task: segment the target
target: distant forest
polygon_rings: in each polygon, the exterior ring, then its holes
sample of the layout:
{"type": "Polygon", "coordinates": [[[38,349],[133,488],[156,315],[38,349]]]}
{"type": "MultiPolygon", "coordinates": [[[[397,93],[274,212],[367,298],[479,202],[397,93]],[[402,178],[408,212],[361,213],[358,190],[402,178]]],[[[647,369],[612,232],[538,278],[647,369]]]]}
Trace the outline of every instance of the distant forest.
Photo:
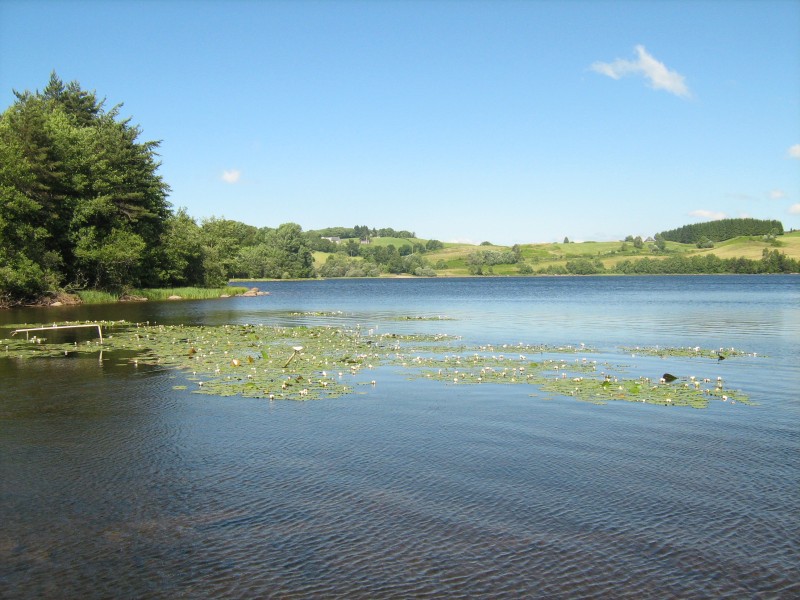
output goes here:
{"type": "Polygon", "coordinates": [[[391,273],[434,274],[420,254],[442,243],[420,244],[409,231],[361,226],[305,231],[295,223],[260,228],[237,221],[213,217],[198,222],[183,209],[174,210],[168,201],[169,187],[159,174],[158,142],[139,140],[140,128],[120,116],[121,106],[107,107],[104,100],[74,82],[66,84],[53,72],[44,90],[16,92],[14,104],[0,114],[0,306],[41,301],[67,291],[99,290],[123,293],[133,288],[224,285],[230,278],[303,278],[346,275],[363,276],[391,273]],[[386,246],[363,246],[360,242],[379,235],[410,241],[386,246]],[[338,253],[320,274],[315,267],[313,251],[338,253]]]}
{"type": "Polygon", "coordinates": [[[687,225],[674,229],[662,232],[659,234],[664,240],[687,244],[697,244],[706,240],[713,242],[719,242],[741,236],[772,236],[783,235],[784,231],[782,223],[776,220],[762,220],[750,218],[739,218],[735,219],[726,219],[687,225]]]}

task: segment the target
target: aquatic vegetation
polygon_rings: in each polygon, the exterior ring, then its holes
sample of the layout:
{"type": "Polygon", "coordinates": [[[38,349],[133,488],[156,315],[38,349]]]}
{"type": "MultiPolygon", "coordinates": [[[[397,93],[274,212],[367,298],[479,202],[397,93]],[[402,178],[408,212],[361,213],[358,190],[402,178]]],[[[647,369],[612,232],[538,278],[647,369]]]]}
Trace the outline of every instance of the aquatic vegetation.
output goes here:
{"type": "Polygon", "coordinates": [[[662,347],[658,346],[642,347],[636,346],[634,347],[622,347],[621,350],[632,355],[670,357],[709,358],[720,360],[737,357],[758,357],[757,353],[747,352],[741,349],[734,348],[704,349],[699,346],[691,347],[662,347]]]}
{"type": "Polygon", "coordinates": [[[447,321],[454,320],[454,318],[443,315],[428,316],[420,315],[418,316],[405,315],[401,316],[397,316],[389,320],[402,321],[447,321]]]}
{"type": "MultiPolygon", "coordinates": [[[[594,403],[624,401],[701,408],[714,401],[749,403],[749,398],[742,391],[727,388],[721,377],[631,373],[632,366],[601,359],[597,349],[583,345],[512,344],[467,346],[459,337],[440,334],[376,333],[375,329],[316,326],[283,327],[268,325],[191,326],[101,321],[103,340],[65,334],[63,329],[44,330],[27,340],[16,337],[0,340],[0,355],[18,358],[52,357],[105,351],[115,353],[134,368],[151,367],[174,369],[184,372],[187,383],[173,386],[175,390],[189,389],[198,394],[296,400],[322,399],[355,393],[356,385],[376,385],[375,369],[386,367],[405,374],[409,379],[425,379],[449,385],[522,384],[536,387],[535,395],[566,396],[594,403]]],[[[735,349],[624,348],[604,357],[634,355],[668,357],[678,360],[703,358],[709,367],[717,364],[724,349],[726,357],[757,356],[735,349]]]]}
{"type": "Polygon", "coordinates": [[[187,287],[159,288],[154,288],[134,289],[130,295],[140,296],[152,301],[157,301],[166,300],[176,296],[186,300],[209,299],[219,298],[222,296],[234,296],[243,294],[248,291],[248,288],[240,286],[222,286],[213,288],[187,287]]]}
{"type": "Polygon", "coordinates": [[[119,294],[115,294],[108,292],[96,290],[82,290],[77,292],[77,294],[83,304],[94,304],[113,303],[119,301],[119,294]]]}
{"type": "MultiPolygon", "coordinates": [[[[131,290],[128,296],[154,301],[169,300],[172,296],[190,300],[219,298],[223,296],[233,296],[245,293],[248,288],[232,286],[224,286],[213,288],[186,287],[174,288],[151,288],[131,290]]],[[[84,304],[93,304],[114,303],[120,301],[120,294],[94,290],[82,290],[76,293],[84,304]]]]}
{"type": "Polygon", "coordinates": [[[456,385],[485,384],[528,384],[552,395],[570,396],[580,400],[603,404],[610,401],[624,401],[701,408],[707,407],[710,401],[716,399],[727,402],[750,404],[749,397],[741,391],[726,388],[721,378],[698,378],[694,376],[676,378],[670,382],[662,377],[655,380],[646,376],[622,377],[629,367],[584,358],[567,361],[563,359],[547,359],[541,362],[533,362],[501,356],[474,355],[470,357],[448,356],[441,358],[419,356],[414,359],[418,365],[424,366],[422,375],[426,378],[456,385]]]}

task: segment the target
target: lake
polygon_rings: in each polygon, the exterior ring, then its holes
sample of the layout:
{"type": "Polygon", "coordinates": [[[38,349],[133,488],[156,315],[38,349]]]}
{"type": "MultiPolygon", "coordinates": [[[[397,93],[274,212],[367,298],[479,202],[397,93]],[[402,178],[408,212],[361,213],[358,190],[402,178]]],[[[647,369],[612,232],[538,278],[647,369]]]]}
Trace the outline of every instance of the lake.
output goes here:
{"type": "Polygon", "coordinates": [[[566,344],[596,348],[600,358],[656,378],[668,370],[681,377],[706,372],[747,393],[751,404],[713,400],[706,409],[618,401],[596,404],[522,385],[457,385],[411,377],[390,365],[374,370],[375,385],[356,385],[352,395],[306,402],[201,395],[182,388],[184,372],[133,366],[107,352],[80,357],[21,360],[0,357],[0,598],[409,598],[797,598],[800,592],[800,280],[797,276],[678,276],[339,280],[256,283],[269,297],[0,311],[0,338],[9,338],[9,325],[87,319],[202,325],[263,324],[368,328],[385,332],[459,335],[464,345],[566,344]],[[748,355],[725,360],[631,355],[621,347],[738,348],[748,355]]]}

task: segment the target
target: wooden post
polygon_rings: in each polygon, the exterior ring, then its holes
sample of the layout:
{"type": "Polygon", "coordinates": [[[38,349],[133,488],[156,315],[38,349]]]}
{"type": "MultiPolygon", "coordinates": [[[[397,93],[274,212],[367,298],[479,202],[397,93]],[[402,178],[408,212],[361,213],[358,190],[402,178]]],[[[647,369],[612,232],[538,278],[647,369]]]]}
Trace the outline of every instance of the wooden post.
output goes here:
{"type": "Polygon", "coordinates": [[[11,334],[11,337],[18,333],[22,332],[26,332],[26,340],[29,340],[29,333],[35,331],[44,331],[66,329],[84,328],[89,327],[93,328],[96,327],[97,329],[101,345],[103,344],[103,339],[101,325],[97,324],[69,325],[63,325],[59,326],[54,324],[53,326],[21,329],[14,330],[11,334]]]}

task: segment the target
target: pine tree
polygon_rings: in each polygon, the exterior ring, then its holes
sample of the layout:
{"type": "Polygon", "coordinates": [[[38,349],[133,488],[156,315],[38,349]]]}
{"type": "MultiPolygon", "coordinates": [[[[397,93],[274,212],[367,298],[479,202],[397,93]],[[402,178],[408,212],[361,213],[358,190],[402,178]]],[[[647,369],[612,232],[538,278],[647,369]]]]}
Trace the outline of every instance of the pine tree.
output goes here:
{"type": "Polygon", "coordinates": [[[157,142],[139,142],[141,130],[120,116],[121,104],[107,110],[95,93],[83,90],[77,82],[65,84],[53,72],[43,92],[14,92],[16,100],[0,117],[0,268],[5,274],[26,272],[44,280],[41,285],[30,284],[12,289],[0,281],[0,294],[4,294],[7,302],[34,297],[61,285],[76,288],[87,286],[111,289],[132,285],[158,283],[161,271],[159,241],[171,212],[167,199],[168,187],[158,173],[157,142]]]}

